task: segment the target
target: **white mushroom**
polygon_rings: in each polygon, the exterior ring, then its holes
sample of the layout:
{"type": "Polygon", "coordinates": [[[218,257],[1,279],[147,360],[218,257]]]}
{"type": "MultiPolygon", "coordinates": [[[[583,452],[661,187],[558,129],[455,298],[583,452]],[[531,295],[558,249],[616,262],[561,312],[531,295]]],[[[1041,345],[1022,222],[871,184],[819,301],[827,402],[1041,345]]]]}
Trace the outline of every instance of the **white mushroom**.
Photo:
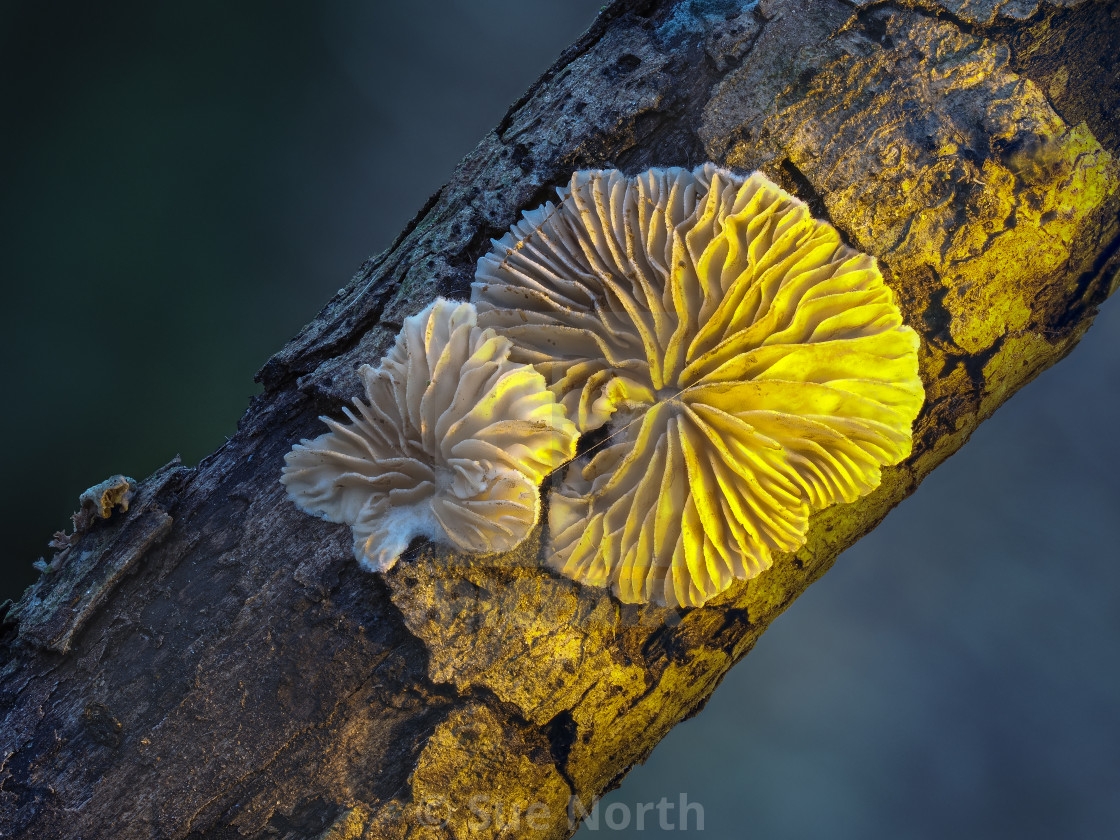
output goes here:
{"type": "Polygon", "coordinates": [[[607,425],[607,438],[572,467],[550,498],[551,565],[575,580],[612,588],[623,601],[696,605],[771,566],[773,552],[794,551],[804,543],[810,511],[864,496],[880,483],[880,466],[898,463],[911,452],[911,426],[925,398],[917,367],[918,336],[905,325],[873,258],[845,246],[834,227],[812,218],[806,206],[757,173],[745,178],[708,164],[693,170],[655,168],[629,179],[618,171],[577,171],[559,199],[529,213],[479,261],[472,295],[481,323],[514,340],[513,359],[537,365],[583,433],[607,425]]]}
{"type": "Polygon", "coordinates": [[[577,433],[534,368],[508,360],[509,340],[477,326],[474,306],[438,299],[420,314],[407,318],[394,346],[376,369],[364,364],[358,371],[365,388],[366,401],[354,398],[353,409],[343,408],[349,424],[323,418],[331,432],[297,444],[287,456],[281,479],[290,497],[300,508],[327,520],[353,526],[355,558],[369,571],[389,570],[414,537],[421,536],[471,552],[507,551],[521,542],[539,519],[539,486],[545,475],[573,456],[577,433]]]}

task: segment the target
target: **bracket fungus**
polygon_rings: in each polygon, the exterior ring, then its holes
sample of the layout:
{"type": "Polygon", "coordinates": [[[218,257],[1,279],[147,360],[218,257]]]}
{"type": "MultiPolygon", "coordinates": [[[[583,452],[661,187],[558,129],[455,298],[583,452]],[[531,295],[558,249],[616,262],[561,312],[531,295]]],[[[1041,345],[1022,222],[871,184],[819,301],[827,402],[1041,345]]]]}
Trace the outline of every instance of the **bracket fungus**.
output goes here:
{"type": "Polygon", "coordinates": [[[355,397],[352,409],[344,408],[349,424],[323,417],[331,432],[295,445],[286,457],[281,479],[290,498],[302,509],[332,522],[349,524],[353,529],[355,558],[369,571],[389,570],[414,537],[423,536],[471,552],[507,551],[522,541],[539,518],[539,486],[545,475],[573,456],[577,432],[556,403],[539,372],[509,359],[510,341],[478,326],[473,305],[438,299],[417,315],[407,318],[396,342],[377,368],[364,364],[359,370],[367,401],[355,397]]]}
{"type": "Polygon", "coordinates": [[[911,452],[911,428],[925,398],[917,363],[918,335],[905,324],[873,257],[846,246],[833,226],[813,218],[806,205],[757,173],[744,177],[708,164],[693,169],[652,169],[630,178],[615,170],[575,172],[558,201],[528,212],[479,262],[472,293],[481,325],[496,329],[514,342],[511,358],[539,369],[582,433],[602,429],[602,438],[575,461],[550,497],[551,566],[577,581],[612,588],[622,601],[699,606],[740,579],[752,578],[771,565],[774,552],[793,551],[805,543],[809,512],[865,495],[879,484],[881,466],[897,464],[911,452]]]}

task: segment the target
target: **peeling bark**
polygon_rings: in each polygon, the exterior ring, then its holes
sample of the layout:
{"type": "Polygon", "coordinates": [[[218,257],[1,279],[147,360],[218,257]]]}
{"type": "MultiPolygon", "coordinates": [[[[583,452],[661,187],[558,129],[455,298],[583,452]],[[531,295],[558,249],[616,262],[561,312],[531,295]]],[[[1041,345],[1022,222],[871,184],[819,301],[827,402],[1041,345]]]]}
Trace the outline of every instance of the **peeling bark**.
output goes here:
{"type": "Polygon", "coordinates": [[[1120,3],[1028,0],[690,2],[620,0],[518,101],[388,249],[373,260],[258,375],[264,386],[228,443],[192,470],[171,464],[142,483],[129,511],[95,523],[1,620],[0,834],[29,837],[566,837],[574,802],[587,809],[677,723],[700,709],[719,681],[781,611],[968,437],[1008,396],[1071,350],[1120,281],[1119,70],[1109,59],[1120,36],[1120,3]],[[815,514],[807,544],[757,578],[692,611],[629,606],[555,575],[541,563],[541,529],[513,553],[478,558],[419,543],[384,577],[362,573],[351,559],[349,529],[309,518],[286,501],[278,479],[284,453],[359,390],[355,366],[381,358],[403,320],[439,294],[466,298],[476,260],[521,211],[538,205],[578,167],[692,165],[705,160],[763,172],[806,200],[856,247],[878,256],[908,323],[919,332],[927,402],[916,424],[914,453],[867,498],[815,514]]]}

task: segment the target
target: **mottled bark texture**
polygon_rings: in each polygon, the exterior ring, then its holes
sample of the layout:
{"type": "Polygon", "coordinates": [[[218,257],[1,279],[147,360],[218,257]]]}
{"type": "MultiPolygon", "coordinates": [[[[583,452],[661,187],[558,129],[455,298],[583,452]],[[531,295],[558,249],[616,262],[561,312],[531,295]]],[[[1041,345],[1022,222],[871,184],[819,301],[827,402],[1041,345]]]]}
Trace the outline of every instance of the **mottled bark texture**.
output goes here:
{"type": "Polygon", "coordinates": [[[93,525],[3,619],[0,695],[0,834],[30,838],[335,837],[565,837],[572,796],[588,807],[682,719],[698,711],[722,677],[785,607],[969,436],[1010,394],[1070,351],[1118,280],[1118,2],[1027,0],[771,0],[767,3],[627,0],[615,3],[481,142],[388,250],[375,258],[259,374],[263,386],[232,440],[193,470],[173,465],[144,481],[129,511],[93,525]],[[359,390],[354,367],[378,360],[403,321],[439,294],[462,298],[487,243],[581,167],[691,165],[706,160],[768,173],[838,227],[854,246],[878,256],[908,323],[922,335],[921,370],[929,398],[916,424],[914,453],[870,497],[816,514],[805,548],[703,608],[681,612],[633,607],[559,577],[541,564],[539,530],[513,554],[479,559],[419,545],[384,577],[361,572],[351,557],[349,529],[309,518],[287,502],[278,479],[284,453],[359,390]]]}

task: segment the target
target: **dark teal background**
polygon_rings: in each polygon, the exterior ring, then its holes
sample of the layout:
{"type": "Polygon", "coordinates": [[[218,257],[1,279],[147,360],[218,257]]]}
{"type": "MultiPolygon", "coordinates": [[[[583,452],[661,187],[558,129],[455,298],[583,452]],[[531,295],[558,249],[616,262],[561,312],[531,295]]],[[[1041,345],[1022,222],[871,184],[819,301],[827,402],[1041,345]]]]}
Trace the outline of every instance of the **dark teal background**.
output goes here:
{"type": "MultiPolygon", "coordinates": [[[[1,597],[18,597],[53,531],[66,526],[80,491],[115,472],[141,478],[177,454],[194,464],[231,434],[254,389],[252,374],[374,253],[383,248],[532,80],[590,23],[600,3],[583,0],[444,0],[418,5],[345,2],[45,3],[0,3],[0,275],[3,279],[3,544],[1,597]]],[[[686,795],[705,808],[705,836],[716,838],[1096,838],[1120,835],[1120,576],[1115,523],[1120,506],[1116,420],[1120,403],[1120,315],[1111,301],[1081,347],[985,423],[970,442],[778,621],[697,718],[679,726],[609,800],[629,805],[686,795]]],[[[655,810],[641,835],[657,833],[655,810]]]]}

